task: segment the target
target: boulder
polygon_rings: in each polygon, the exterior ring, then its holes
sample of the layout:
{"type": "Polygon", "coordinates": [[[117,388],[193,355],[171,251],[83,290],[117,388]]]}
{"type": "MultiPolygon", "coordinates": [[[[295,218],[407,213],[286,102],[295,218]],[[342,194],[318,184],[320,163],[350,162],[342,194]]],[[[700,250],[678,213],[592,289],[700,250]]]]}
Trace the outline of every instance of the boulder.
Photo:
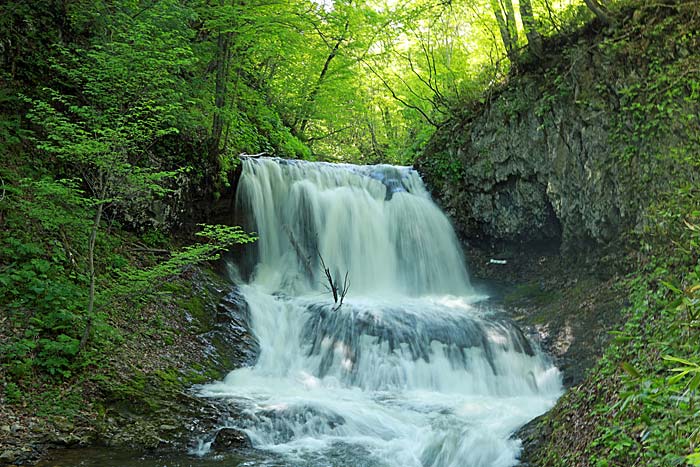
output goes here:
{"type": "Polygon", "coordinates": [[[247,448],[251,448],[252,444],[248,435],[238,429],[230,428],[221,428],[216,435],[211,445],[211,448],[216,451],[228,451],[247,448]]]}

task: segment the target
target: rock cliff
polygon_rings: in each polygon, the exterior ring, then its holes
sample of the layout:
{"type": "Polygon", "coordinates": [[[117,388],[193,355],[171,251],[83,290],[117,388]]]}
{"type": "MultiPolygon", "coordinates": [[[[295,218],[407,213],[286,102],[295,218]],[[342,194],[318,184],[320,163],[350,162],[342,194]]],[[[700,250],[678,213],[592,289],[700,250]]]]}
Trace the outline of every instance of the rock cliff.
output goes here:
{"type": "Polygon", "coordinates": [[[673,79],[682,80],[683,70],[691,66],[692,50],[698,50],[697,37],[680,42],[665,40],[677,36],[671,12],[637,10],[629,12],[618,29],[604,31],[596,23],[563,42],[550,41],[546,58],[520,64],[519,73],[512,73],[508,81],[481,104],[472,104],[446,122],[436,133],[416,164],[439,202],[452,217],[461,236],[476,245],[491,246],[504,242],[528,243],[539,241],[560,243],[565,251],[585,251],[591,247],[609,244],[626,231],[643,224],[643,210],[651,193],[666,187],[673,171],[672,154],[698,133],[696,128],[677,117],[690,113],[698,116],[699,102],[688,98],[698,92],[688,89],[680,95],[669,96],[659,81],[674,85],[673,79]]]}

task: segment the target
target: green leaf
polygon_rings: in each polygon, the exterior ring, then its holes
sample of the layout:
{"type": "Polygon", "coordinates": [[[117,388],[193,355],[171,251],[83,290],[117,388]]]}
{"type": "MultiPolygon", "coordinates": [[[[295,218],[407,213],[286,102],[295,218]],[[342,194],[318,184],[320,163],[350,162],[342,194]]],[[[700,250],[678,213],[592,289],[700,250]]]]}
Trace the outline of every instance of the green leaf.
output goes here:
{"type": "Polygon", "coordinates": [[[691,454],[686,457],[686,462],[687,460],[688,464],[694,467],[700,467],[700,451],[696,451],[695,453],[691,454]]]}
{"type": "Polygon", "coordinates": [[[687,366],[693,367],[700,368],[700,366],[697,364],[688,360],[683,359],[667,355],[662,357],[664,360],[672,362],[680,363],[687,366]]]}
{"type": "Polygon", "coordinates": [[[622,362],[620,365],[623,370],[631,376],[636,379],[638,379],[642,377],[641,373],[637,370],[634,366],[627,362],[622,362]]]}
{"type": "Polygon", "coordinates": [[[687,389],[692,392],[692,391],[696,391],[700,386],[700,372],[696,372],[694,376],[688,384],[687,389]]]}
{"type": "Polygon", "coordinates": [[[681,294],[684,292],[677,287],[669,282],[661,280],[659,282],[667,288],[676,293],[681,294]]]}

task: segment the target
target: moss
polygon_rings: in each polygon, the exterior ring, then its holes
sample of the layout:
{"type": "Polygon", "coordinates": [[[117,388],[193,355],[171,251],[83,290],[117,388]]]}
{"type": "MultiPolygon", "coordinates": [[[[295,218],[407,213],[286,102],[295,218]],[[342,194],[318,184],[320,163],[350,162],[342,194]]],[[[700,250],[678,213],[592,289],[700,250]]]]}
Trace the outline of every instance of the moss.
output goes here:
{"type": "Polygon", "coordinates": [[[517,286],[515,289],[504,297],[504,303],[508,306],[516,306],[522,304],[541,306],[547,305],[557,300],[561,296],[556,290],[549,290],[542,285],[534,282],[517,286]]]}
{"type": "Polygon", "coordinates": [[[196,370],[191,370],[187,372],[184,376],[185,382],[186,380],[188,386],[207,383],[208,382],[219,379],[223,376],[223,373],[217,369],[213,367],[209,367],[207,368],[203,368],[198,371],[196,370]]]}
{"type": "Polygon", "coordinates": [[[205,300],[200,295],[193,295],[193,296],[176,300],[176,305],[182,310],[189,315],[190,322],[194,329],[194,331],[200,333],[209,330],[211,323],[211,317],[207,315],[206,304],[205,300]]]}
{"type": "MultiPolygon", "coordinates": [[[[563,396],[543,423],[542,432],[550,433],[535,450],[527,455],[533,465],[550,467],[617,466],[639,465],[661,467],[686,464],[685,456],[692,452],[697,440],[698,395],[688,390],[690,378],[673,378],[675,368],[682,367],[682,363],[665,361],[665,355],[693,362],[700,361],[700,347],[690,308],[698,303],[692,284],[700,284],[700,268],[697,263],[698,233],[691,227],[700,223],[697,207],[700,197],[697,193],[673,209],[677,217],[685,220],[692,226],[684,229],[682,223],[667,222],[664,234],[641,239],[641,249],[647,254],[634,258],[635,271],[612,289],[608,289],[603,306],[612,308],[616,295],[628,298],[628,307],[616,313],[625,317],[625,321],[600,360],[583,383],[563,396]],[[691,256],[675,245],[690,245],[691,256]]],[[[570,292],[584,303],[587,299],[587,284],[582,282],[570,292]]],[[[662,199],[661,203],[665,208],[670,204],[662,199]]]]}
{"type": "Polygon", "coordinates": [[[191,286],[188,282],[182,281],[169,281],[164,283],[161,287],[161,291],[167,293],[174,295],[179,295],[183,296],[186,295],[192,291],[191,286]]]}
{"type": "Polygon", "coordinates": [[[165,386],[165,387],[178,388],[182,386],[180,374],[178,370],[174,368],[167,368],[165,369],[157,370],[152,374],[161,381],[156,382],[162,387],[165,386]]]}

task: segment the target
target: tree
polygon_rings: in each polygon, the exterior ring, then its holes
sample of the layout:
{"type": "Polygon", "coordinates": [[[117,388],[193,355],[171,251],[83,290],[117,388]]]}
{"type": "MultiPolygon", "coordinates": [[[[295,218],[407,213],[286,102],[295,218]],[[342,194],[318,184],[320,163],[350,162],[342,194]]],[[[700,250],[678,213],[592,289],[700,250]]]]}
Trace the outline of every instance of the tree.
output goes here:
{"type": "Polygon", "coordinates": [[[347,134],[356,130],[357,114],[364,110],[362,82],[358,80],[359,64],[380,35],[386,32],[388,18],[362,2],[335,1],[332,9],[326,9],[319,5],[298,12],[298,25],[306,40],[297,63],[289,63],[293,75],[309,74],[295,90],[295,94],[290,96],[295,103],[290,109],[291,116],[288,120],[294,134],[311,145],[332,135],[337,138],[341,132],[347,134]]]}
{"type": "MultiPolygon", "coordinates": [[[[291,125],[280,118],[279,100],[274,91],[274,83],[285,74],[285,64],[303,43],[299,34],[298,15],[302,2],[286,2],[262,0],[217,0],[214,4],[204,1],[198,2],[196,10],[198,15],[195,50],[203,67],[196,72],[202,74],[205,85],[204,100],[212,102],[205,107],[205,112],[211,116],[209,151],[210,160],[215,165],[240,153],[275,152],[286,156],[297,157],[305,153],[305,148],[290,132],[291,125]]],[[[297,75],[293,82],[298,82],[301,76],[297,75]]]]}
{"type": "MultiPolygon", "coordinates": [[[[349,19],[345,19],[343,27],[340,35],[332,40],[332,42],[327,44],[330,48],[318,77],[305,98],[301,108],[301,113],[297,116],[298,122],[293,127],[295,133],[303,139],[309,122],[311,109],[315,103],[322,86],[326,80],[332,60],[338,55],[340,48],[345,41],[347,36],[350,24],[349,19]]],[[[325,37],[322,36],[325,42],[325,37]]]]}
{"type": "MultiPolygon", "coordinates": [[[[228,82],[230,78],[230,70],[232,54],[231,49],[234,31],[220,27],[218,32],[216,53],[214,61],[215,75],[214,107],[212,123],[210,150],[209,149],[210,160],[218,163],[219,154],[221,150],[223,129],[225,124],[225,114],[228,94],[228,82]]],[[[220,6],[226,6],[225,0],[221,0],[220,6]]]]}
{"type": "Polygon", "coordinates": [[[518,53],[518,34],[514,8],[512,0],[490,0],[492,9],[496,19],[503,44],[507,55],[512,64],[517,63],[518,53]]]}
{"type": "Polygon", "coordinates": [[[613,24],[610,16],[606,5],[604,1],[594,0],[583,0],[587,6],[595,15],[600,21],[607,25],[613,24]]]}
{"type": "Polygon", "coordinates": [[[519,0],[519,9],[525,33],[528,41],[528,46],[531,52],[539,58],[542,54],[542,39],[537,29],[532,7],[531,0],[519,0]]]}

